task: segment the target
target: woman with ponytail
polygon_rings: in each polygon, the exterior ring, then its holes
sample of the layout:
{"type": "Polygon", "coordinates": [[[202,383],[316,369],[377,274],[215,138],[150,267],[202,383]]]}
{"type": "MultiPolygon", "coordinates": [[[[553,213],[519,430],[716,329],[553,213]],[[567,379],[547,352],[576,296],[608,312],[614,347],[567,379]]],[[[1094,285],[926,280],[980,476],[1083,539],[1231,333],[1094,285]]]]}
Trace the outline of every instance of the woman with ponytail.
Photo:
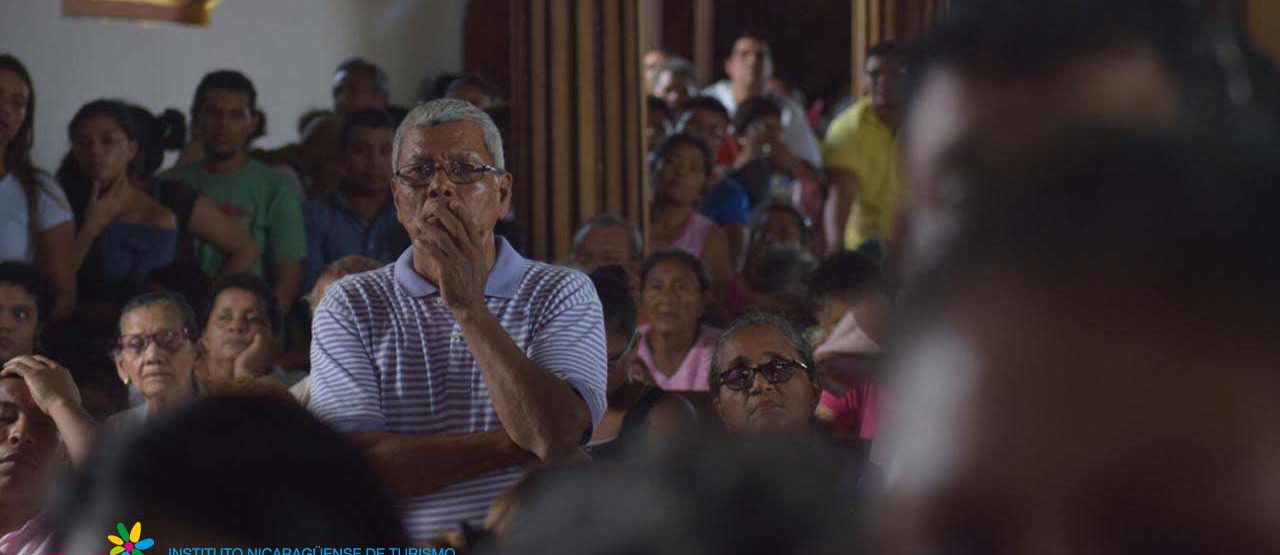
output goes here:
{"type": "Polygon", "coordinates": [[[147,110],[113,100],[95,100],[78,110],[67,129],[73,147],[64,160],[58,174],[77,222],[74,257],[79,276],[79,288],[83,301],[105,309],[88,311],[112,319],[121,302],[139,293],[149,273],[158,268],[189,259],[190,243],[183,238],[192,233],[220,248],[227,255],[224,271],[236,271],[250,266],[257,260],[257,250],[247,232],[235,225],[189,187],[179,183],[154,181],[152,174],[162,164],[165,147],[174,143],[171,135],[182,135],[182,122],[155,118],[147,110]]]}
{"type": "Polygon", "coordinates": [[[9,54],[0,54],[0,153],[0,228],[0,261],[16,260],[34,264],[54,279],[55,297],[51,320],[65,318],[74,309],[76,296],[74,249],[74,226],[67,201],[62,191],[48,174],[38,169],[31,160],[31,151],[34,140],[35,91],[28,71],[19,60],[9,54]]]}

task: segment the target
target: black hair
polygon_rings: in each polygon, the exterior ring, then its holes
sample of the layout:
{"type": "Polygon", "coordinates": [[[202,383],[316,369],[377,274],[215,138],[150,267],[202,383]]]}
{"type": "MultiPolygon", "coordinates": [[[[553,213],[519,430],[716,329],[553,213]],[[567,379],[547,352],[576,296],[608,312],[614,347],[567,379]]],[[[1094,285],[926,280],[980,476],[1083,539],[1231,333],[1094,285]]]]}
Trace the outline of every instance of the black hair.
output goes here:
{"type": "Polygon", "coordinates": [[[23,289],[34,298],[40,325],[46,323],[54,302],[54,292],[51,286],[51,281],[42,271],[25,263],[14,261],[0,262],[0,283],[13,285],[23,289]]]}
{"type": "Polygon", "coordinates": [[[589,275],[593,283],[601,303],[606,330],[618,331],[628,337],[632,335],[636,328],[638,317],[636,302],[632,294],[627,273],[623,268],[615,265],[599,267],[589,275]]]}
{"type": "Polygon", "coordinates": [[[199,340],[200,328],[195,312],[182,296],[175,292],[169,291],[162,291],[140,295],[128,301],[121,309],[119,322],[117,326],[117,336],[120,332],[120,328],[126,315],[136,310],[156,305],[165,305],[177,310],[183,323],[183,328],[188,337],[188,341],[195,342],[199,340]]]}
{"type": "Polygon", "coordinates": [[[646,282],[651,271],[659,264],[665,262],[675,262],[683,266],[695,275],[699,283],[700,289],[704,294],[710,290],[711,281],[704,262],[697,257],[683,250],[669,248],[656,251],[648,256],[642,266],[640,277],[642,283],[646,282]]]}
{"type": "Polygon", "coordinates": [[[807,367],[806,376],[815,380],[817,368],[809,343],[800,332],[785,319],[775,314],[759,311],[752,311],[734,319],[716,341],[710,363],[708,375],[709,389],[713,396],[718,394],[720,385],[718,378],[722,366],[721,353],[725,344],[738,332],[744,329],[758,327],[770,327],[780,332],[796,352],[798,361],[807,367]]]}
{"type": "Polygon", "coordinates": [[[756,97],[741,103],[735,113],[732,120],[733,133],[738,136],[743,136],[754,121],[760,118],[769,116],[782,117],[782,109],[778,102],[770,98],[764,97],[756,97]]]}
{"type": "Polygon", "coordinates": [[[809,283],[809,292],[814,301],[833,296],[846,297],[857,296],[867,292],[879,292],[888,293],[888,287],[880,267],[875,260],[861,253],[853,251],[841,251],[822,260],[811,276],[809,283]]]}
{"type": "Polygon", "coordinates": [[[658,97],[651,95],[646,95],[646,104],[649,111],[653,112],[657,112],[661,114],[664,120],[670,121],[673,116],[670,106],[665,101],[658,97]]]}
{"type": "Polygon", "coordinates": [[[257,101],[257,91],[251,80],[241,72],[233,70],[218,70],[206,74],[199,83],[195,92],[191,109],[192,119],[196,118],[210,90],[225,90],[244,94],[248,97],[250,109],[254,114],[258,114],[257,101]]]}
{"type": "Polygon", "coordinates": [[[806,215],[792,204],[784,200],[775,199],[767,203],[756,218],[752,228],[751,237],[753,241],[757,232],[769,213],[777,211],[785,212],[794,219],[796,224],[801,230],[802,243],[806,246],[812,244],[814,237],[813,223],[806,215]]]}
{"type": "Polygon", "coordinates": [[[651,170],[655,170],[658,163],[662,161],[671,154],[678,145],[691,145],[697,149],[703,161],[704,174],[709,178],[714,170],[712,152],[706,142],[693,134],[681,132],[667,136],[650,155],[650,164],[651,170]]]}
{"type": "Polygon", "coordinates": [[[163,111],[158,117],[148,110],[140,106],[130,104],[126,105],[134,119],[138,134],[139,157],[140,161],[139,168],[141,176],[150,177],[164,164],[165,151],[175,151],[185,147],[187,132],[186,118],[180,111],[171,108],[163,111]]]}
{"type": "MultiPolygon", "coordinates": [[[[69,141],[74,144],[77,129],[91,119],[97,117],[106,117],[114,121],[128,140],[140,146],[133,159],[128,162],[125,174],[132,179],[141,176],[145,158],[141,148],[136,120],[127,105],[121,101],[106,99],[99,99],[87,103],[75,113],[68,126],[67,130],[69,141]]],[[[92,184],[84,175],[72,152],[68,152],[64,157],[57,173],[57,179],[63,188],[75,219],[77,228],[83,226],[87,208],[92,194],[92,184]]]]}
{"type": "Polygon", "coordinates": [[[297,132],[300,136],[303,135],[311,123],[328,116],[333,115],[333,111],[328,109],[309,109],[299,116],[297,123],[297,132]]]}
{"type": "Polygon", "coordinates": [[[732,54],[732,50],[734,46],[738,42],[745,39],[749,39],[758,41],[765,45],[766,58],[772,58],[772,47],[770,41],[763,35],[765,34],[755,31],[745,31],[736,35],[730,43],[730,57],[732,54]]]}
{"type": "Polygon", "coordinates": [[[459,89],[465,87],[475,87],[481,90],[492,99],[496,100],[500,98],[502,93],[497,86],[483,77],[477,74],[468,73],[461,75],[449,82],[445,92],[444,96],[451,97],[459,89]]]}
{"type": "Polygon", "coordinates": [[[244,272],[225,275],[215,283],[209,299],[209,313],[205,315],[205,322],[211,316],[218,297],[222,292],[231,289],[237,289],[251,292],[256,296],[267,314],[272,330],[278,332],[280,324],[281,316],[278,302],[273,291],[261,277],[251,273],[244,272]]]}
{"type": "Polygon", "coordinates": [[[22,62],[8,53],[0,55],[0,70],[13,72],[25,83],[29,92],[23,124],[19,127],[10,140],[3,154],[6,169],[16,177],[22,187],[27,206],[29,242],[34,245],[40,227],[38,203],[41,191],[49,192],[46,185],[40,181],[39,176],[46,175],[32,160],[31,153],[34,142],[34,120],[36,113],[36,91],[29,72],[22,62]]]}
{"type": "Polygon", "coordinates": [[[100,449],[54,506],[59,533],[54,542],[68,552],[79,547],[66,543],[81,538],[74,531],[89,529],[100,542],[97,530],[111,530],[121,514],[142,522],[169,521],[218,534],[222,541],[264,546],[374,546],[407,545],[401,520],[392,499],[363,454],[341,434],[320,422],[297,403],[262,393],[226,393],[205,397],[186,408],[153,421],[144,429],[121,437],[100,449]]]}
{"type": "Polygon", "coordinates": [[[794,293],[803,299],[812,275],[819,263],[809,252],[793,245],[770,245],[753,257],[743,272],[743,279],[756,292],[767,294],[794,293]]]}
{"type": "Polygon", "coordinates": [[[344,152],[348,145],[353,131],[361,126],[376,129],[389,129],[394,132],[398,125],[385,110],[370,109],[355,112],[343,118],[341,129],[339,135],[339,150],[344,152]]]}
{"type": "Polygon", "coordinates": [[[700,95],[688,99],[681,107],[679,111],[681,115],[694,110],[703,110],[713,112],[721,116],[725,119],[726,123],[731,121],[731,117],[727,109],[719,100],[714,97],[706,95],[700,95]]]}
{"type": "Polygon", "coordinates": [[[335,68],[333,79],[333,88],[332,92],[335,97],[338,92],[338,87],[343,74],[355,71],[362,71],[368,73],[374,82],[375,86],[383,92],[390,93],[389,79],[385,71],[379,66],[365,59],[358,57],[345,60],[335,68]]]}
{"type": "Polygon", "coordinates": [[[866,53],[866,59],[879,56],[890,56],[902,58],[905,53],[902,42],[890,39],[878,43],[869,48],[866,53]]]}

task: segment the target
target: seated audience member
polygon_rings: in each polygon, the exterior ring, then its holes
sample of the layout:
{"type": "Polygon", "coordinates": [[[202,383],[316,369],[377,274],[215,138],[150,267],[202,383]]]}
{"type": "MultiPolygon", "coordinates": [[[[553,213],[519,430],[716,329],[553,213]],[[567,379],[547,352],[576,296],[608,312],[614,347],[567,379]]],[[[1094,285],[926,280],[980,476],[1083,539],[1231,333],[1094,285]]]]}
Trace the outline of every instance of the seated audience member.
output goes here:
{"type": "Polygon", "coordinates": [[[692,64],[684,58],[671,58],[657,72],[650,94],[663,100],[672,111],[678,111],[691,98],[698,95],[697,79],[692,64]]]}
{"type": "Polygon", "coordinates": [[[716,341],[710,364],[711,368],[708,378],[715,408],[729,432],[737,434],[753,433],[806,434],[815,431],[814,415],[821,391],[815,365],[807,341],[783,319],[764,313],[752,313],[735,320],[716,341]]]}
{"type": "Polygon", "coordinates": [[[614,214],[605,213],[595,216],[582,225],[574,234],[570,257],[571,262],[586,272],[590,273],[603,266],[615,265],[624,269],[633,278],[638,275],[644,251],[644,240],[639,228],[629,221],[614,214]]]}
{"type": "Polygon", "coordinates": [[[674,56],[673,54],[664,49],[659,49],[655,48],[646,52],[643,57],[644,76],[643,91],[652,91],[656,81],[657,73],[668,60],[674,56]]]}
{"type": "Polygon", "coordinates": [[[819,265],[810,282],[810,294],[816,306],[816,315],[822,334],[813,352],[824,377],[824,391],[816,414],[819,419],[831,426],[833,436],[871,439],[875,434],[877,415],[876,406],[878,390],[872,368],[878,358],[886,336],[891,302],[887,286],[875,261],[857,252],[845,251],[831,256],[819,265]]]}
{"type": "Polygon", "coordinates": [[[344,154],[340,144],[340,137],[345,117],[338,115],[325,115],[314,119],[300,135],[300,141],[298,145],[295,170],[299,177],[305,198],[312,199],[325,195],[336,188],[345,176],[344,154]]]}
{"type": "Polygon", "coordinates": [[[119,101],[96,100],[79,109],[67,128],[72,147],[57,175],[65,191],[77,223],[75,258],[79,276],[77,288],[83,309],[96,304],[108,323],[115,320],[117,307],[140,292],[147,276],[154,269],[173,263],[178,256],[182,235],[190,233],[209,241],[225,258],[219,271],[248,269],[256,260],[258,251],[247,232],[227,218],[189,186],[178,182],[151,182],[148,158],[140,118],[133,108],[119,101]]]}
{"type": "Polygon", "coordinates": [[[184,406],[194,398],[198,388],[195,371],[198,354],[196,345],[198,330],[195,314],[183,298],[174,292],[147,293],[126,303],[120,316],[118,344],[113,354],[119,379],[127,386],[136,385],[144,403],[112,416],[106,421],[105,428],[115,434],[138,428],[164,414],[184,406]]]}
{"type": "MultiPolygon", "coordinates": [[[[891,438],[890,484],[871,527],[893,539],[883,553],[971,552],[1280,553],[1280,530],[1275,525],[1280,434],[1270,423],[1280,418],[1280,375],[1274,370],[1280,351],[1280,301],[1275,286],[1280,270],[1272,251],[1279,230],[1269,207],[1280,201],[1280,175],[1272,144],[1225,148],[1213,142],[1127,134],[1110,129],[1053,137],[1051,145],[1023,149],[1024,157],[962,168],[952,178],[975,187],[956,208],[960,221],[945,259],[913,286],[904,306],[906,335],[894,340],[904,354],[888,370],[901,380],[878,440],[891,438]]],[[[1036,4],[1052,11],[1057,2],[1036,4]]]]}
{"type": "Polygon", "coordinates": [[[691,135],[677,134],[666,139],[650,157],[651,181],[650,241],[652,249],[677,248],[705,261],[713,284],[720,284],[728,280],[733,274],[726,232],[713,221],[696,210],[710,175],[710,155],[705,144],[691,135]]]}
{"type": "Polygon", "coordinates": [[[500,102],[500,94],[496,86],[478,75],[465,75],[451,81],[445,93],[445,97],[463,100],[471,103],[482,110],[488,110],[500,102]]]}
{"type": "Polygon", "coordinates": [[[201,341],[202,356],[196,372],[202,386],[244,378],[271,377],[286,387],[292,386],[304,377],[305,372],[284,370],[275,364],[276,349],[275,330],[279,329],[281,315],[271,291],[261,279],[251,274],[235,274],[225,277],[214,285],[211,304],[201,341]]]}
{"type": "Polygon", "coordinates": [[[649,323],[638,327],[637,355],[652,381],[665,391],[706,391],[711,350],[721,330],[700,323],[710,291],[710,282],[702,262],[686,252],[677,250],[660,250],[647,258],[641,272],[641,300],[649,323]]]}
{"type": "Polygon", "coordinates": [[[348,116],[342,125],[339,143],[346,174],[336,189],[307,203],[305,207],[309,247],[307,285],[313,284],[321,270],[338,259],[356,254],[387,264],[393,262],[410,244],[408,236],[396,218],[395,206],[391,199],[391,154],[396,125],[384,111],[361,111],[348,116]]]}
{"type": "Polygon", "coordinates": [[[738,306],[729,305],[731,313],[740,315],[752,309],[776,315],[784,319],[797,329],[805,329],[814,323],[810,313],[807,283],[819,263],[812,255],[800,248],[789,245],[767,245],[754,250],[740,280],[742,288],[738,306]]]}
{"type": "MultiPolygon", "coordinates": [[[[305,298],[313,312],[323,298],[329,286],[338,280],[349,275],[376,270],[384,265],[377,261],[357,255],[349,255],[331,263],[319,274],[310,292],[305,298]]],[[[310,388],[311,377],[307,375],[289,388],[290,393],[305,407],[309,405],[311,397],[310,388]]],[[[304,345],[309,350],[310,341],[305,341],[304,345]]]]}
{"type": "Polygon", "coordinates": [[[357,57],[346,60],[336,68],[332,78],[333,87],[332,92],[334,113],[343,117],[365,110],[385,110],[397,120],[402,119],[406,110],[390,104],[390,83],[386,72],[379,66],[362,58],[357,57]]]}
{"type": "Polygon", "coordinates": [[[644,129],[645,153],[652,153],[671,131],[671,125],[672,113],[664,101],[656,97],[647,96],[646,124],[644,129]]]}
{"type": "Polygon", "coordinates": [[[895,41],[886,41],[874,46],[866,53],[865,73],[872,93],[835,118],[828,128],[823,145],[825,173],[830,185],[826,208],[825,237],[829,245],[850,250],[860,249],[868,242],[884,243],[890,238],[905,190],[898,138],[904,110],[904,83],[906,71],[906,54],[895,41]]]}
{"type": "Polygon", "coordinates": [[[812,175],[798,160],[780,138],[780,109],[772,99],[758,98],[745,102],[735,114],[732,125],[735,138],[739,145],[738,156],[734,163],[735,170],[730,177],[741,184],[748,197],[750,212],[755,215],[768,201],[776,199],[788,199],[811,218],[822,213],[820,192],[812,175]]]}
{"type": "Polygon", "coordinates": [[[407,528],[418,543],[467,521],[478,525],[493,498],[520,479],[524,463],[578,456],[606,409],[606,350],[600,302],[586,276],[576,271],[525,259],[494,233],[494,225],[508,212],[513,177],[506,170],[500,135],[490,116],[467,102],[444,98],[417,106],[400,126],[392,158],[395,162],[393,196],[399,219],[415,242],[393,265],[347,278],[332,285],[315,310],[311,356],[311,411],[337,429],[355,434],[395,492],[403,497],[407,528]]]}
{"type": "Polygon", "coordinates": [[[54,301],[53,292],[48,278],[35,268],[20,262],[0,262],[0,362],[7,361],[16,357],[33,355],[37,352],[42,330],[48,320],[54,301]]]}
{"type": "Polygon", "coordinates": [[[691,134],[703,140],[712,151],[714,160],[713,181],[718,183],[727,176],[736,157],[736,144],[729,133],[731,119],[728,112],[718,100],[709,96],[695,96],[684,103],[678,113],[674,127],[674,132],[691,134]]]}
{"type": "Polygon", "coordinates": [[[607,410],[599,425],[595,429],[587,449],[594,460],[621,460],[630,452],[644,447],[647,441],[668,438],[692,427],[696,414],[692,405],[678,395],[653,386],[642,374],[645,370],[636,361],[636,326],[638,314],[626,271],[617,266],[605,266],[594,271],[591,276],[603,308],[608,353],[607,410]]]}
{"type": "Polygon", "coordinates": [[[52,526],[45,514],[47,487],[51,478],[63,467],[67,456],[76,467],[84,466],[88,458],[97,427],[92,417],[81,407],[78,389],[68,370],[52,360],[36,355],[8,359],[0,373],[0,429],[5,439],[0,450],[0,503],[0,553],[19,555],[43,555],[50,552],[52,526]]]}
{"type": "Polygon", "coordinates": [[[0,206],[4,206],[4,232],[0,234],[0,261],[19,261],[36,266],[54,281],[55,300],[49,314],[51,320],[59,320],[71,314],[76,304],[74,251],[75,231],[71,212],[63,191],[51,177],[33,164],[31,154],[34,138],[35,90],[29,73],[21,62],[9,54],[0,54],[0,97],[8,99],[11,107],[0,126],[0,206]]]}
{"type": "Polygon", "coordinates": [[[779,115],[777,145],[785,145],[789,153],[799,160],[796,171],[809,172],[821,167],[821,155],[816,137],[806,119],[803,107],[787,99],[766,97],[766,87],[773,73],[773,65],[770,46],[759,37],[744,35],[735,40],[732,50],[724,65],[725,72],[729,78],[716,83],[704,89],[703,94],[714,97],[722,103],[734,118],[748,101],[755,99],[768,99],[777,106],[779,115]]]}
{"type": "Polygon", "coordinates": [[[158,554],[165,547],[251,547],[277,551],[282,546],[305,550],[343,546],[386,547],[409,545],[394,504],[365,459],[345,437],[318,422],[293,402],[273,395],[238,391],[203,398],[184,410],[155,422],[147,430],[105,446],[55,507],[59,533],[55,541],[64,553],[101,553],[111,543],[134,543],[136,554],[150,537],[158,554]],[[103,538],[108,531],[116,538],[103,538]]]}
{"type": "MultiPolygon", "coordinates": [[[[302,278],[302,259],[307,256],[306,233],[297,186],[283,172],[247,156],[248,145],[262,118],[256,104],[257,93],[252,82],[240,72],[224,70],[207,74],[197,87],[191,111],[193,128],[204,145],[205,159],[168,170],[163,177],[186,182],[217,203],[221,211],[232,216],[239,226],[247,229],[263,254],[261,262],[253,267],[254,272],[268,276],[276,296],[285,312],[299,294],[302,278]]],[[[196,258],[207,275],[216,276],[225,263],[225,257],[206,241],[198,241],[196,258]]]]}
{"type": "MultiPolygon", "coordinates": [[[[816,246],[816,234],[811,220],[789,202],[775,201],[765,206],[756,219],[751,232],[750,244],[753,248],[758,247],[765,248],[773,246],[783,246],[794,247],[813,254],[816,246]]],[[[752,251],[748,251],[749,259],[752,251]]]]}

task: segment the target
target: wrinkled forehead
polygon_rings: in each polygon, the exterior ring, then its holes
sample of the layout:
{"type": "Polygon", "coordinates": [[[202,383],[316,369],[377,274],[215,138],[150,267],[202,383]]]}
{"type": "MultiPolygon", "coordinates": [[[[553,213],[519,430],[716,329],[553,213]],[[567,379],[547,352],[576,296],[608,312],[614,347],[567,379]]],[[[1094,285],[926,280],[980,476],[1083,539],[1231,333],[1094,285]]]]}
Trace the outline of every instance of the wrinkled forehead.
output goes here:
{"type": "Polygon", "coordinates": [[[169,303],[155,303],[134,309],[123,315],[120,322],[120,334],[127,335],[145,333],[151,333],[160,330],[181,328],[184,324],[183,317],[179,309],[169,303]]]}
{"type": "Polygon", "coordinates": [[[22,409],[26,409],[30,407],[34,407],[34,403],[31,397],[30,391],[24,379],[16,375],[7,375],[0,378],[0,403],[10,403],[18,405],[22,409]]]}
{"type": "Polygon", "coordinates": [[[738,363],[755,363],[769,358],[783,357],[795,360],[799,355],[783,332],[770,325],[755,325],[732,330],[732,335],[722,343],[719,360],[723,361],[723,369],[738,363]]]}
{"type": "Polygon", "coordinates": [[[484,134],[479,123],[466,120],[431,125],[426,123],[405,130],[400,144],[399,165],[436,161],[458,159],[492,164],[493,160],[484,141],[484,134]]]}

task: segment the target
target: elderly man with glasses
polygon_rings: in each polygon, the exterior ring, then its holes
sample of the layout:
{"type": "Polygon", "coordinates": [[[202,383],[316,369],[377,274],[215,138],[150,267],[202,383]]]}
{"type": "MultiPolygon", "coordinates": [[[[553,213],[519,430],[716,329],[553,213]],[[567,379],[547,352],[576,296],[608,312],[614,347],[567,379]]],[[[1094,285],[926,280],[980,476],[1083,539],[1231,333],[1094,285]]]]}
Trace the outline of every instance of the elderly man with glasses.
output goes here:
{"type": "Polygon", "coordinates": [[[391,487],[404,499],[406,527],[417,542],[455,528],[462,520],[479,524],[493,499],[520,479],[522,464],[579,455],[605,410],[606,352],[601,306],[590,280],[580,272],[524,259],[493,229],[510,204],[512,176],[505,171],[501,139],[490,116],[466,102],[444,98],[415,107],[397,130],[392,156],[394,177],[389,181],[398,217],[413,242],[394,264],[335,282],[314,311],[312,354],[312,412],[364,445],[391,487]]]}

